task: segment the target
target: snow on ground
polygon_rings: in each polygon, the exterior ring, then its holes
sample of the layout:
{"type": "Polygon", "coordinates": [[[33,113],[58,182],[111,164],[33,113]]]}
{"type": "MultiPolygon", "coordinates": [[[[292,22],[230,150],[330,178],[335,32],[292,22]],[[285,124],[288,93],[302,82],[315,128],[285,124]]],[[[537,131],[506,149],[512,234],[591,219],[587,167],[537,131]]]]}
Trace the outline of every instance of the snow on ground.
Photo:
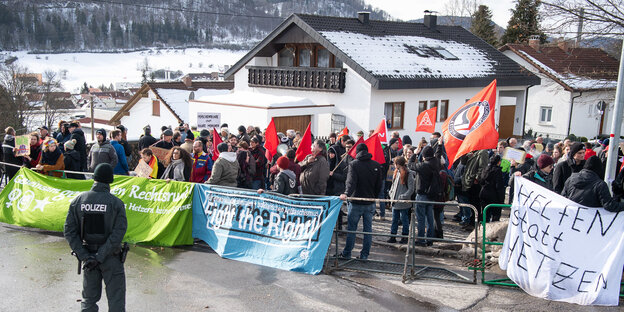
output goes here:
{"type": "Polygon", "coordinates": [[[10,54],[17,57],[19,65],[27,67],[30,72],[41,73],[47,70],[52,70],[60,74],[66,70],[66,75],[62,82],[64,90],[77,93],[85,81],[88,85],[96,87],[102,84],[107,86],[119,82],[140,82],[142,78],[139,68],[146,58],[152,70],[164,69],[174,71],[181,70],[184,74],[191,73],[213,72],[223,70],[225,65],[232,65],[248,52],[217,49],[156,49],[127,53],[73,53],[51,54],[30,54],[26,51],[11,52],[10,54]]]}

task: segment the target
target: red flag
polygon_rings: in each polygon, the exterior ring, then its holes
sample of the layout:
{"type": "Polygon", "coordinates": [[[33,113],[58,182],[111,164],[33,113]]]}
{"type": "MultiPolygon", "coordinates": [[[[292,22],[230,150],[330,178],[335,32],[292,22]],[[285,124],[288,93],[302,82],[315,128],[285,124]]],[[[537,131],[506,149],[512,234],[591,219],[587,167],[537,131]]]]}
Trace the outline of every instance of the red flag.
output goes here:
{"type": "Polygon", "coordinates": [[[365,144],[368,148],[368,152],[372,155],[372,160],[374,160],[381,164],[385,164],[385,159],[379,136],[375,134],[370,137],[364,141],[361,137],[358,140],[354,146],[350,149],[348,153],[352,158],[356,158],[356,149],[357,145],[361,144],[365,144]]]}
{"type": "Polygon", "coordinates": [[[398,144],[397,149],[399,150],[403,149],[403,143],[401,138],[397,138],[398,142],[398,144]]]}
{"type": "Polygon", "coordinates": [[[270,163],[273,157],[277,152],[277,147],[279,144],[279,140],[274,122],[272,118],[269,124],[266,129],[264,147],[266,151],[265,154],[266,158],[270,163]]]}
{"type": "Polygon", "coordinates": [[[371,136],[371,137],[377,134],[379,135],[379,139],[382,144],[388,144],[387,135],[387,128],[386,121],[387,120],[383,119],[382,120],[376,129],[371,136]]]}
{"type": "Polygon", "coordinates": [[[496,79],[489,85],[483,89],[451,115],[444,123],[442,127],[444,141],[449,161],[448,167],[450,168],[455,160],[459,159],[463,155],[476,150],[496,148],[499,136],[495,126],[496,79]]]}
{"type": "Polygon", "coordinates": [[[347,153],[353,158],[355,159],[356,155],[356,149],[357,145],[364,143],[364,141],[363,137],[359,137],[358,141],[355,143],[347,153]]]}
{"type": "Polygon", "coordinates": [[[213,158],[212,156],[213,161],[217,160],[217,159],[219,156],[219,152],[217,148],[218,144],[222,143],[223,142],[219,134],[215,128],[213,128],[213,141],[212,139],[213,145],[213,158]]]}
{"type": "Polygon", "coordinates": [[[417,126],[415,130],[417,132],[426,132],[431,133],[435,131],[435,125],[437,113],[437,105],[432,108],[424,111],[417,116],[417,126]]]}
{"type": "Polygon", "coordinates": [[[346,127],[338,134],[337,139],[340,139],[341,137],[349,134],[349,131],[347,127],[346,127]]]}
{"type": "Polygon", "coordinates": [[[297,149],[296,154],[295,160],[298,162],[302,161],[307,155],[311,154],[312,150],[311,149],[312,142],[311,133],[311,122],[310,122],[303,136],[297,149]]]}

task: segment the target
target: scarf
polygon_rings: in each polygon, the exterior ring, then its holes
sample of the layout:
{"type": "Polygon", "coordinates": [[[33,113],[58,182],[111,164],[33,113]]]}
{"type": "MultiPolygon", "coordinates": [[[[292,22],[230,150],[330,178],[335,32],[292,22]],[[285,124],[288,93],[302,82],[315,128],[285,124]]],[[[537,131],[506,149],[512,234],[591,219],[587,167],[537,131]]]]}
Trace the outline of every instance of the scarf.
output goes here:
{"type": "Polygon", "coordinates": [[[152,156],[148,164],[152,170],[152,174],[151,172],[150,177],[155,179],[157,178],[158,170],[158,161],[156,157],[157,156],[152,156]]]}
{"type": "Polygon", "coordinates": [[[47,151],[42,153],[42,156],[41,163],[45,165],[56,165],[57,162],[59,158],[62,154],[59,148],[57,147],[54,151],[54,152],[47,151]]]}

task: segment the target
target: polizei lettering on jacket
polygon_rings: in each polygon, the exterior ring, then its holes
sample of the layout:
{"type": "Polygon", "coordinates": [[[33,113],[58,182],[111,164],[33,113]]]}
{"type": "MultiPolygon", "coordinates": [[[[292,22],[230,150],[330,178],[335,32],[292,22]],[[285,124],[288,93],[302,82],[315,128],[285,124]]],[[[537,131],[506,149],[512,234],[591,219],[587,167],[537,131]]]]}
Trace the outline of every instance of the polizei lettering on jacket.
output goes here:
{"type": "Polygon", "coordinates": [[[106,212],[107,210],[107,205],[105,204],[81,204],[81,211],[90,212],[106,212]]]}

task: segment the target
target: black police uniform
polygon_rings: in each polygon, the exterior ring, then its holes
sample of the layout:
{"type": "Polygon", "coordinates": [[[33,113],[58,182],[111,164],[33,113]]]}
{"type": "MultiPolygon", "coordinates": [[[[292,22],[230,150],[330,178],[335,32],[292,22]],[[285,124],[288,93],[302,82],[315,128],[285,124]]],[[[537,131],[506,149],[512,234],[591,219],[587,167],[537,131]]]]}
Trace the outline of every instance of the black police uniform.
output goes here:
{"type": "MultiPolygon", "coordinates": [[[[108,183],[112,182],[112,168],[107,164],[100,164],[95,171],[95,183],[90,191],[82,193],[71,202],[65,224],[64,235],[70,246],[80,260],[83,261],[85,270],[83,276],[83,300],[81,304],[82,311],[97,311],[97,303],[101,297],[102,279],[106,285],[106,293],[108,301],[109,311],[125,311],[125,274],[121,256],[121,243],[127,228],[127,222],[124,205],[122,201],[110,193],[110,187],[108,183]],[[106,166],[110,168],[110,178],[98,178],[100,166],[106,166]]],[[[106,169],[106,177],[109,173],[106,169]]]]}

